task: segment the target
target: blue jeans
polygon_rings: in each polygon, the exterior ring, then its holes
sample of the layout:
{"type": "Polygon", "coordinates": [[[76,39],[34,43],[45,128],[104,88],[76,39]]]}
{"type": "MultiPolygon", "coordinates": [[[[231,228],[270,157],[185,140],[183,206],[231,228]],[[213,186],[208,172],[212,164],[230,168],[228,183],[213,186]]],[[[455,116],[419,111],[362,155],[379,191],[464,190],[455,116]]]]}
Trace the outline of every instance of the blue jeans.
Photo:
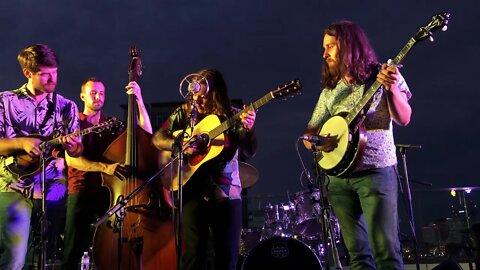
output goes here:
{"type": "Polygon", "coordinates": [[[345,244],[350,256],[350,269],[392,269],[403,269],[403,263],[398,235],[397,191],[398,187],[396,166],[385,168],[373,169],[353,174],[345,178],[329,177],[328,190],[328,198],[338,219],[345,244]]]}
{"type": "Polygon", "coordinates": [[[33,204],[31,200],[27,199],[17,192],[0,192],[0,250],[4,250],[0,255],[0,269],[11,270],[21,270],[24,265],[27,251],[30,226],[30,221],[33,204]]]}

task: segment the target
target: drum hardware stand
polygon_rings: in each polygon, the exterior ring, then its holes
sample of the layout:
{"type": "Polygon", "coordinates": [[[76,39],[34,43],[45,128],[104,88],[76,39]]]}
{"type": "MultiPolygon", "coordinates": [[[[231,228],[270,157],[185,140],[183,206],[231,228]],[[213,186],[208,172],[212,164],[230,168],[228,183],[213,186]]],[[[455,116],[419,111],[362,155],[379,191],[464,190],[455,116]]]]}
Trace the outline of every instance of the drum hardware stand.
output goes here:
{"type": "MultiPolygon", "coordinates": [[[[395,146],[398,147],[401,156],[403,167],[405,182],[405,187],[407,195],[407,201],[408,205],[407,205],[409,212],[410,226],[413,240],[415,257],[416,269],[420,270],[419,260],[418,243],[416,234],[415,229],[414,216],[412,204],[412,198],[411,194],[409,177],[408,172],[406,158],[406,150],[409,148],[414,148],[421,149],[421,145],[399,144],[395,146]]],[[[399,186],[402,187],[402,185],[399,178],[399,186]]]]}
{"type": "MultiPolygon", "coordinates": [[[[318,152],[316,149],[316,145],[312,143],[312,153],[313,153],[316,172],[316,178],[319,190],[320,197],[319,201],[320,205],[320,220],[322,227],[322,232],[323,242],[326,251],[328,248],[328,241],[330,240],[332,255],[334,266],[336,270],[341,270],[343,269],[339,258],[338,249],[335,242],[333,229],[330,222],[331,214],[331,206],[327,199],[326,192],[326,187],[324,182],[321,176],[321,170],[318,164],[318,152]]],[[[328,256],[327,258],[327,270],[328,268],[328,256]]]]}
{"type": "Polygon", "coordinates": [[[460,203],[463,204],[464,209],[466,226],[466,230],[464,234],[465,249],[468,261],[469,267],[470,270],[474,269],[473,268],[472,259],[472,251],[475,247],[472,245],[471,232],[471,228],[470,219],[467,202],[466,197],[466,193],[468,193],[464,190],[462,190],[459,194],[460,203]]]}

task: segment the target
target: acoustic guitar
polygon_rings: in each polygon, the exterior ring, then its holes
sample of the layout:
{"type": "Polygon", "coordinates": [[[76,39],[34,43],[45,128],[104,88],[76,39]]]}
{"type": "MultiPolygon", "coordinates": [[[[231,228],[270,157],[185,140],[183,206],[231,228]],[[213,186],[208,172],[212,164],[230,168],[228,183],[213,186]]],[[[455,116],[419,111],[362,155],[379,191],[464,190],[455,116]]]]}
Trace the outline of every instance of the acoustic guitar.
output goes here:
{"type": "MultiPolygon", "coordinates": [[[[289,83],[268,93],[261,98],[249,105],[249,108],[243,110],[221,123],[217,115],[208,115],[198,123],[194,127],[193,131],[188,130],[184,136],[183,149],[188,148],[190,143],[200,140],[205,146],[205,150],[198,154],[188,156],[184,164],[182,174],[182,185],[185,185],[198,168],[207,161],[212,159],[220,154],[224,147],[224,135],[223,133],[239,123],[241,114],[251,109],[256,110],[274,99],[281,98],[285,98],[294,94],[299,94],[302,87],[300,79],[295,79],[289,83]]],[[[169,188],[174,191],[178,190],[178,174],[176,169],[178,165],[177,161],[170,163],[170,168],[165,169],[165,173],[162,177],[162,182],[166,188],[169,188]]],[[[173,131],[173,136],[177,136],[182,130],[173,131]]],[[[168,157],[164,155],[162,158],[165,161],[169,159],[170,155],[168,157]]],[[[168,150],[163,152],[169,154],[168,150]]]]}

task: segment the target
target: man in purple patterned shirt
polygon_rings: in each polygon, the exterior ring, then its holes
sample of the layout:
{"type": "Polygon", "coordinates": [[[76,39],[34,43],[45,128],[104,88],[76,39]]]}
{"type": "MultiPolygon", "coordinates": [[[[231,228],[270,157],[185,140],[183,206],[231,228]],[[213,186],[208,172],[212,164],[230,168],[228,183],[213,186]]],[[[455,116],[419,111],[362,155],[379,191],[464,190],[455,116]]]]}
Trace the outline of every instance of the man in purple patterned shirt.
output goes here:
{"type": "MultiPolygon", "coordinates": [[[[34,187],[39,185],[42,178],[41,162],[39,157],[44,153],[46,158],[51,157],[49,147],[41,143],[57,131],[63,135],[72,133],[79,128],[78,110],[76,104],[60,95],[55,93],[57,81],[58,58],[52,49],[42,44],[35,44],[27,47],[18,54],[18,59],[24,75],[27,79],[27,83],[15,90],[0,93],[0,251],[0,269],[20,269],[24,266],[27,249],[31,215],[33,204],[32,199],[40,199],[41,193],[34,192],[34,187]],[[23,174],[17,170],[11,171],[20,162],[26,162],[34,167],[38,165],[39,169],[23,174]],[[45,137],[27,137],[33,134],[37,134],[45,137]]],[[[75,157],[81,155],[83,148],[80,138],[75,136],[68,137],[59,137],[60,146],[58,158],[45,159],[46,197],[51,196],[55,198],[65,195],[65,185],[59,181],[65,180],[66,173],[64,159],[60,157],[64,149],[71,156],[75,157]]]]}

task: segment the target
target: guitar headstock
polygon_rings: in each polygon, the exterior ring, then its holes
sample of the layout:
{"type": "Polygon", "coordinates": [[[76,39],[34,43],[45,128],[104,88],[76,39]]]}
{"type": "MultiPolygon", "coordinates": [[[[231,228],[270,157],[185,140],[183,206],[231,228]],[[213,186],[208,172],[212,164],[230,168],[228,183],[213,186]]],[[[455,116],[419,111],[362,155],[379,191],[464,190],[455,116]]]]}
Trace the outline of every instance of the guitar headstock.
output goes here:
{"type": "Polygon", "coordinates": [[[301,88],[302,90],[302,85],[299,79],[295,79],[290,82],[270,92],[274,99],[275,98],[285,98],[293,95],[294,94],[300,94],[301,88]]]}
{"type": "Polygon", "coordinates": [[[448,23],[449,23],[450,13],[444,12],[436,14],[435,14],[427,25],[420,28],[418,32],[413,36],[413,39],[417,42],[427,38],[431,41],[433,41],[433,36],[432,32],[439,29],[443,29],[441,30],[446,32],[448,23]]]}
{"type": "Polygon", "coordinates": [[[133,45],[130,49],[131,62],[130,63],[128,72],[129,78],[129,82],[132,81],[138,81],[138,80],[142,74],[142,66],[140,57],[140,53],[137,47],[133,45]]]}

